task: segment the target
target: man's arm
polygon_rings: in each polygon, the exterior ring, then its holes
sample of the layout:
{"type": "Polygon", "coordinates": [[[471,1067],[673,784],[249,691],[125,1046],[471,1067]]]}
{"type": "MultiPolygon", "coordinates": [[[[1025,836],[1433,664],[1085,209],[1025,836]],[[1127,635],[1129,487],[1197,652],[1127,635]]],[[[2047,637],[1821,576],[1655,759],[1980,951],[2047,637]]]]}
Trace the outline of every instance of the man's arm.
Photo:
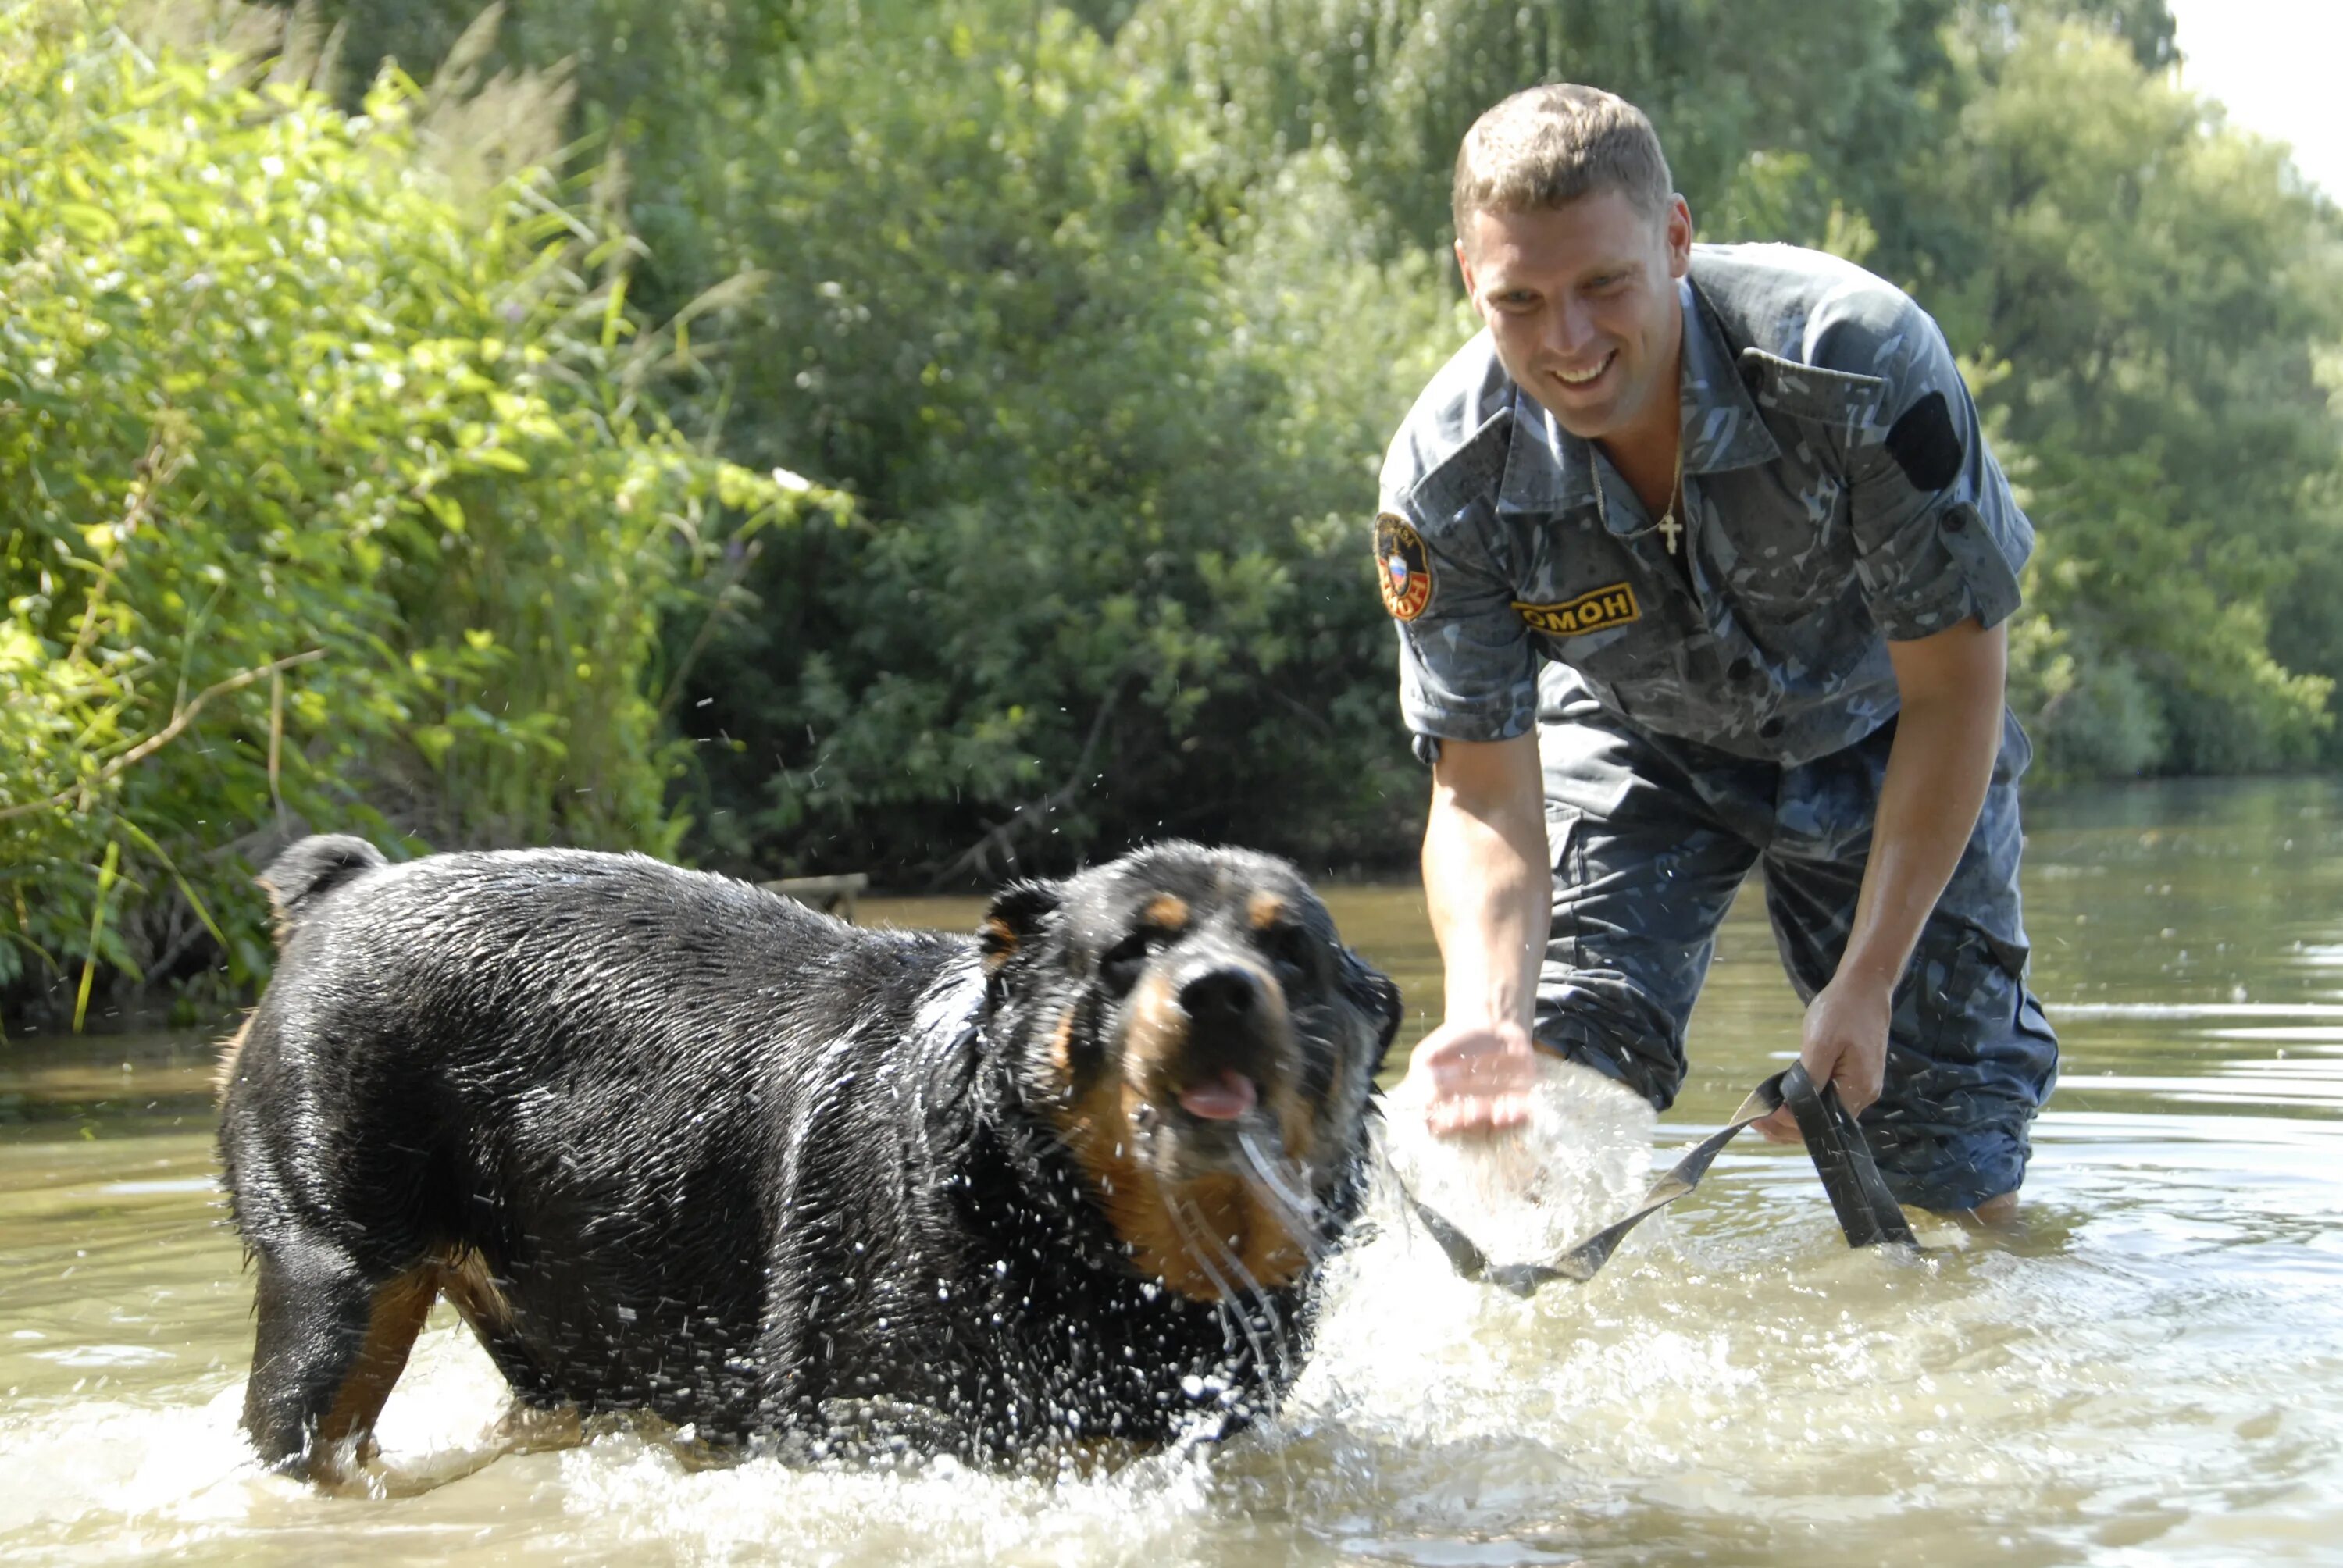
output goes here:
{"type": "Polygon", "coordinates": [[[1423,870],[1431,922],[1443,959],[1444,1020],[1417,1046],[1409,1067],[1410,1084],[1427,1091],[1428,1123],[1436,1134],[1505,1127],[1526,1120],[1536,1070],[1529,1033],[1550,919],[1552,889],[1535,733],[1490,743],[1444,740],[1433,773],[1433,792],[1423,851],[1423,870]]]}
{"type": "MultiPolygon", "coordinates": [[[[1927,919],[1945,889],[1977,820],[1998,751],[2005,697],[2006,628],[1982,628],[1973,618],[1931,637],[1888,643],[1902,702],[1846,950],[1831,982],[1816,995],[1805,1016],[1801,1060],[1815,1082],[1835,1081],[1849,1113],[1858,1113],[1882,1093],[1893,992],[1927,919]]],[[[1796,1124],[1785,1108],[1756,1124],[1774,1141],[1798,1141],[1796,1124]]]]}

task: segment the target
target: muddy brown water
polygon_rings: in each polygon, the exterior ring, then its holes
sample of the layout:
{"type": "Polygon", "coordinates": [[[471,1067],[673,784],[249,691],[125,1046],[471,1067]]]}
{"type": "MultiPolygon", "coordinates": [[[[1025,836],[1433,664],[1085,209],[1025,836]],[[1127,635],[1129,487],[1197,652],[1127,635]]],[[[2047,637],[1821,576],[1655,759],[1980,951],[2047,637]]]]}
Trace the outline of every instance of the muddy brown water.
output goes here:
{"type": "MultiPolygon", "coordinates": [[[[233,1425],[249,1342],[249,1289],[214,1184],[206,1037],[15,1040],[0,1057],[0,1554],[17,1562],[327,1560],[1131,1563],[2101,1563],[2343,1562],[2343,784],[2298,780],[2141,787],[2033,802],[2027,888],[2037,982],[2066,1040],[2065,1079],[2038,1127],[2024,1238],[1994,1245],[1926,1225],[1926,1261],[1845,1251],[1802,1156],[1736,1143],[1701,1190],[1592,1285],[1520,1302],[1463,1283],[1395,1220],[1340,1265],[1316,1359],[1278,1423],[1231,1443],[1051,1478],[987,1476],[937,1463],[807,1470],[765,1460],[712,1467],[648,1426],[614,1423],[569,1446],[512,1454],[497,1446],[503,1395],[494,1372],[442,1308],[383,1419],[386,1462],[411,1496],[331,1499],[256,1473],[233,1425]]],[[[1700,1136],[1794,1049],[1797,1015],[1754,900],[1742,900],[1694,1023],[1692,1084],[1654,1139],[1663,1155],[1700,1136]]],[[[1421,1022],[1437,1006],[1433,954],[1413,888],[1335,889],[1344,934],[1401,979],[1421,1022]]],[[[866,920],[969,926],[972,903],[866,904],[866,920]]]]}

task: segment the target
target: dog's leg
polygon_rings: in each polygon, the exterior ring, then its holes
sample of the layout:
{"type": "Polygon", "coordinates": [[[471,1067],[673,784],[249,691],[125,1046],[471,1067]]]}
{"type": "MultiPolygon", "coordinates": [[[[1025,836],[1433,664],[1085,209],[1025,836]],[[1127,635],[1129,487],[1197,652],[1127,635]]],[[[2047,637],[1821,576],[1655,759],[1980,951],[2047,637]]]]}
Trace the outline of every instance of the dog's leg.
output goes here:
{"type": "Polygon", "coordinates": [[[242,1422],[265,1462],[277,1469],[317,1475],[337,1446],[351,1439],[367,1440],[438,1291],[438,1271],[427,1263],[370,1284],[340,1248],[305,1241],[259,1248],[255,1358],[242,1422]]]}
{"type": "Polygon", "coordinates": [[[440,1277],[443,1294],[462,1317],[523,1405],[539,1412],[556,1411],[569,1402],[531,1355],[528,1339],[515,1327],[512,1309],[485,1259],[478,1251],[464,1247],[452,1252],[443,1265],[440,1277]]]}

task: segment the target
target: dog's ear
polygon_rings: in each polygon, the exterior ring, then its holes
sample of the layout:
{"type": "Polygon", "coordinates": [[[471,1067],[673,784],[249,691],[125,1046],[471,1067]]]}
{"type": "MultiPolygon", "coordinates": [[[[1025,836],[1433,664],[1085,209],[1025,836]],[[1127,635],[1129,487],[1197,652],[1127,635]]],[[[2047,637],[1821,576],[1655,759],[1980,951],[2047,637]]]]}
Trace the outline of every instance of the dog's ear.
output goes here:
{"type": "Polygon", "coordinates": [[[1342,948],[1342,983],[1343,991],[1364,1014],[1375,1022],[1377,1040],[1373,1057],[1373,1070],[1379,1071],[1403,1018],[1403,1000],[1398,986],[1386,976],[1363,961],[1353,950],[1342,948]]]}
{"type": "Polygon", "coordinates": [[[996,895],[980,927],[980,944],[986,970],[997,973],[1022,949],[1040,937],[1049,919],[1062,902],[1062,887],[1061,883],[1028,880],[1013,883],[996,895]]]}

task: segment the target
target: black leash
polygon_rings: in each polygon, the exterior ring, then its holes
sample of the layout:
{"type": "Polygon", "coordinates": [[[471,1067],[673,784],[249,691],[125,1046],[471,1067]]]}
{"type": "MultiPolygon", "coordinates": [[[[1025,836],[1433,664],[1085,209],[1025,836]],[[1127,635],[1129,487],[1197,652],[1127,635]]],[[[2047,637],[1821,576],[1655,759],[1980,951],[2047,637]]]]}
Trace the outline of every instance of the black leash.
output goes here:
{"type": "Polygon", "coordinates": [[[1916,1240],[1877,1170],[1865,1139],[1830,1083],[1817,1089],[1801,1063],[1795,1064],[1755,1088],[1726,1126],[1696,1145],[1653,1185],[1634,1212],[1584,1239],[1551,1263],[1494,1264],[1460,1228],[1416,1198],[1402,1179],[1398,1186],[1414,1212],[1463,1278],[1500,1287],[1525,1298],[1553,1281],[1587,1282],[1603,1267],[1624,1237],[1644,1219],[1694,1191],[1715,1157],[1742,1130],[1786,1103],[1791,1108],[1850,1247],[1861,1248],[1886,1241],[1916,1247],[1916,1240]]]}

